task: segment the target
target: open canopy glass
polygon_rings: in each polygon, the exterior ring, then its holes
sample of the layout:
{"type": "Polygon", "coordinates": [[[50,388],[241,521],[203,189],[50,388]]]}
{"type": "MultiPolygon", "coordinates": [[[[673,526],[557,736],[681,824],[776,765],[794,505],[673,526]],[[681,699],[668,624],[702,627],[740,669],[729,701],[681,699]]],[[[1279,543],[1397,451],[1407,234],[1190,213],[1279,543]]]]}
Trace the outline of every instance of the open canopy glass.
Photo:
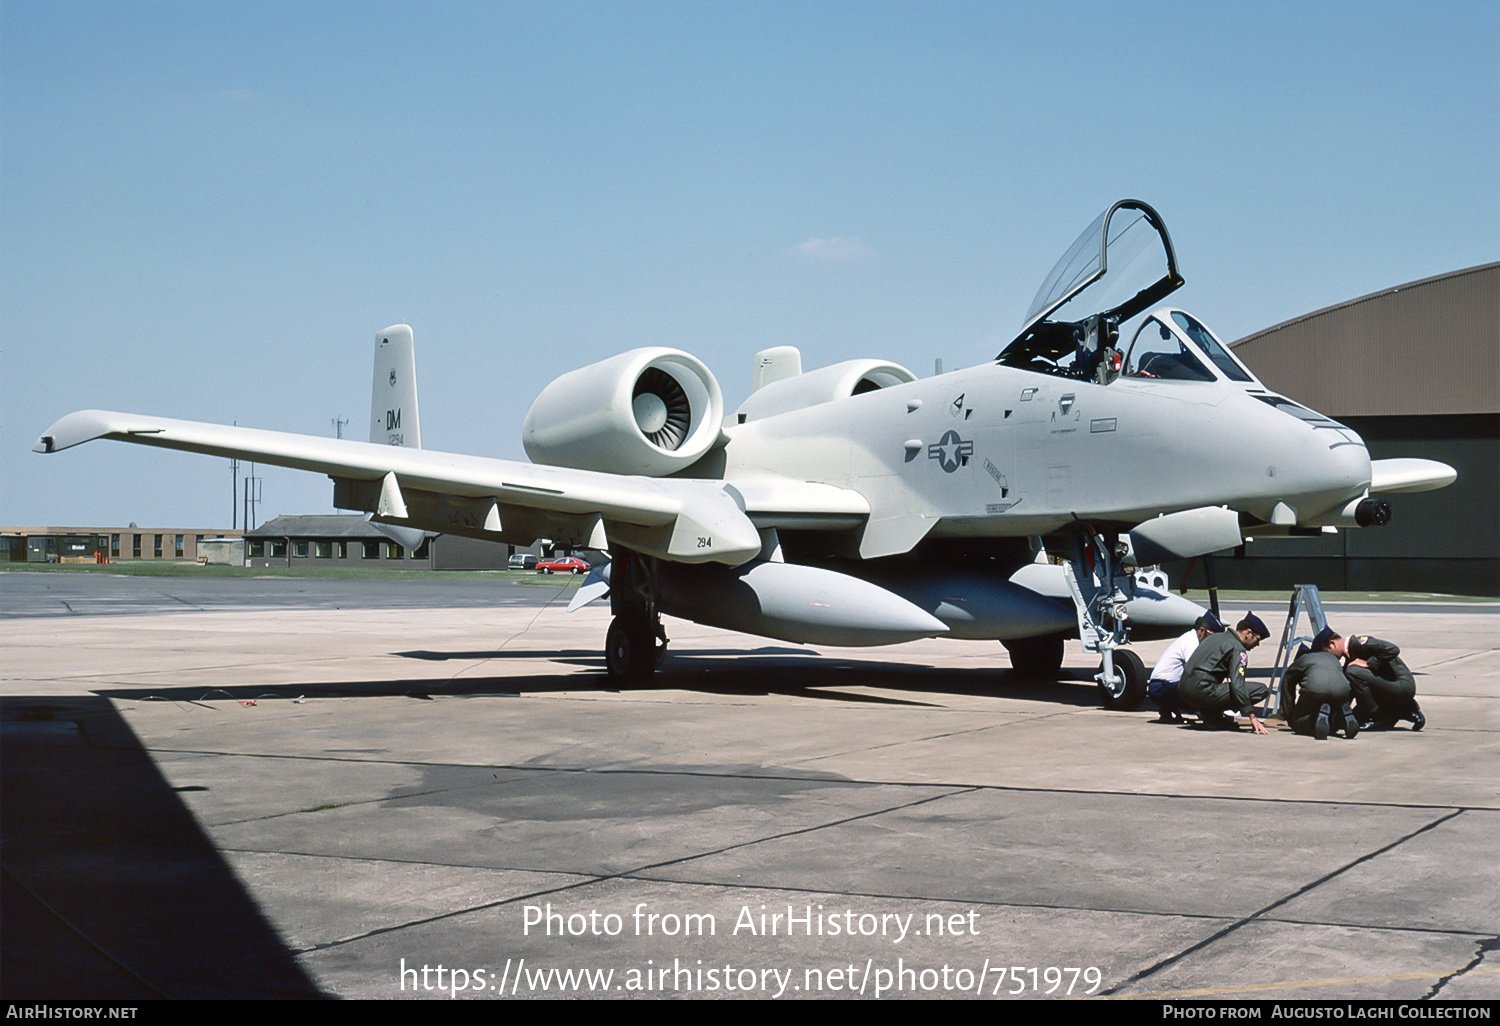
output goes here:
{"type": "Polygon", "coordinates": [[[1021,333],[997,357],[1001,364],[1055,374],[1073,363],[1071,356],[1082,347],[1105,345],[1122,322],[1150,307],[1183,285],[1168,233],[1159,215],[1144,202],[1128,199],[1117,202],[1097,217],[1072,245],[1044,281],[1028,311],[1021,333]]]}

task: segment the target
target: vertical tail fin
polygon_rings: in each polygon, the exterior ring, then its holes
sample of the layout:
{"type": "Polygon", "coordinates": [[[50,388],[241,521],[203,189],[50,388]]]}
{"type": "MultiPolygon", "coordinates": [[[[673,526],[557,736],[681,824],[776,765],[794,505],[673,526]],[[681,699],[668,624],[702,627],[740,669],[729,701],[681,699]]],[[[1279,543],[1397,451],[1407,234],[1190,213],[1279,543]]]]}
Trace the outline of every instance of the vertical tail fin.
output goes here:
{"type": "Polygon", "coordinates": [[[404,323],[386,328],[376,335],[372,392],[370,442],[421,449],[414,351],[412,329],[404,323]]]}
{"type": "MultiPolygon", "coordinates": [[[[404,323],[386,328],[376,335],[373,374],[370,437],[372,443],[420,449],[421,445],[412,329],[404,323]]],[[[391,518],[405,520],[408,512],[403,508],[377,513],[370,523],[409,552],[416,551],[427,537],[422,529],[382,521],[391,518]]],[[[400,489],[393,474],[387,478],[393,488],[400,489]]],[[[395,494],[399,505],[399,489],[395,494]]]]}

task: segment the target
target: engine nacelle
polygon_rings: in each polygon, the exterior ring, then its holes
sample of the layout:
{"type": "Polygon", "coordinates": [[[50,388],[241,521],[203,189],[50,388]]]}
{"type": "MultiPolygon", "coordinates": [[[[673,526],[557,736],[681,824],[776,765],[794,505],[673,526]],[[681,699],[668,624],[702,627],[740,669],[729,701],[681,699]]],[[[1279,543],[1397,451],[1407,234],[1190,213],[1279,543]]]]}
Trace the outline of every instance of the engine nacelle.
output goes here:
{"type": "Polygon", "coordinates": [[[737,420],[742,423],[813,406],[916,380],[915,375],[905,368],[889,362],[873,359],[860,359],[836,364],[813,371],[772,381],[752,393],[738,409],[737,420]]]}
{"type": "Polygon", "coordinates": [[[720,387],[707,367],[692,355],[673,349],[655,347],[633,350],[568,373],[548,385],[534,402],[523,425],[523,444],[530,459],[538,464],[648,476],[664,476],[685,469],[710,450],[720,438],[724,404],[720,387]]]}

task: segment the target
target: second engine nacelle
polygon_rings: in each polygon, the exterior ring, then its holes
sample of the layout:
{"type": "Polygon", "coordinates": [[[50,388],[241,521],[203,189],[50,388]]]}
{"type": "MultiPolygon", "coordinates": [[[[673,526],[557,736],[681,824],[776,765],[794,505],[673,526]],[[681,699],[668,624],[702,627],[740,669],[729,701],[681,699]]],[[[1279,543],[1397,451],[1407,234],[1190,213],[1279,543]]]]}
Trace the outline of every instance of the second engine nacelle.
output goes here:
{"type": "Polygon", "coordinates": [[[743,423],[813,406],[917,380],[915,375],[904,367],[876,359],[859,359],[845,362],[774,380],[753,392],[737,410],[737,421],[743,423]]]}
{"type": "Polygon", "coordinates": [[[530,459],[538,464],[648,476],[664,476],[689,467],[718,441],[723,417],[722,393],[713,375],[703,363],[687,353],[667,348],[655,347],[633,350],[562,375],[545,388],[532,405],[523,426],[523,444],[530,459]]]}

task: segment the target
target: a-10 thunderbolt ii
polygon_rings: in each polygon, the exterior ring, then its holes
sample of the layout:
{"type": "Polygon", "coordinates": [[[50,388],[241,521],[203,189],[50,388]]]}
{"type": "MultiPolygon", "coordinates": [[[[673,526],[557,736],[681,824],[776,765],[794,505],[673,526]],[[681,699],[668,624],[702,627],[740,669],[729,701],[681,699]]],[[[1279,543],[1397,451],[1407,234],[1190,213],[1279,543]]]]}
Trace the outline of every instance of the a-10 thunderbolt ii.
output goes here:
{"type": "Polygon", "coordinates": [[[1125,643],[1179,633],[1202,607],[1137,581],[1134,568],[1236,547],[1247,533],[1305,533],[1382,524],[1390,510],[1371,493],[1444,487],[1457,475],[1441,462],[1410,459],[1373,461],[1356,432],[1266,388],[1199,320],[1179,309],[1148,310],[1183,284],[1165,225],[1147,204],[1127,199],[1111,206],[1088,227],[1045,280],[1018,335],[993,361],[921,380],[900,366],[870,358],[802,372],[795,348],[757,353],[752,394],[726,418],[720,387],[706,365],[681,350],[643,347],[568,373],[542,391],[523,424],[530,464],[420,449],[411,329],[400,324],[377,334],[370,443],[101,411],[73,412],[46,430],[33,448],[51,453],[100,437],[327,473],[339,508],[367,511],[379,524],[522,544],[545,538],[571,548],[608,549],[607,578],[587,581],[574,603],[608,594],[613,616],[604,647],[611,677],[646,679],[665,650],[662,613],[759,636],[820,645],[881,645],[937,636],[1000,640],[1023,672],[1056,673],[1068,635],[1102,657],[1098,680],[1105,704],[1131,709],[1143,699],[1147,673],[1125,643]]]}

